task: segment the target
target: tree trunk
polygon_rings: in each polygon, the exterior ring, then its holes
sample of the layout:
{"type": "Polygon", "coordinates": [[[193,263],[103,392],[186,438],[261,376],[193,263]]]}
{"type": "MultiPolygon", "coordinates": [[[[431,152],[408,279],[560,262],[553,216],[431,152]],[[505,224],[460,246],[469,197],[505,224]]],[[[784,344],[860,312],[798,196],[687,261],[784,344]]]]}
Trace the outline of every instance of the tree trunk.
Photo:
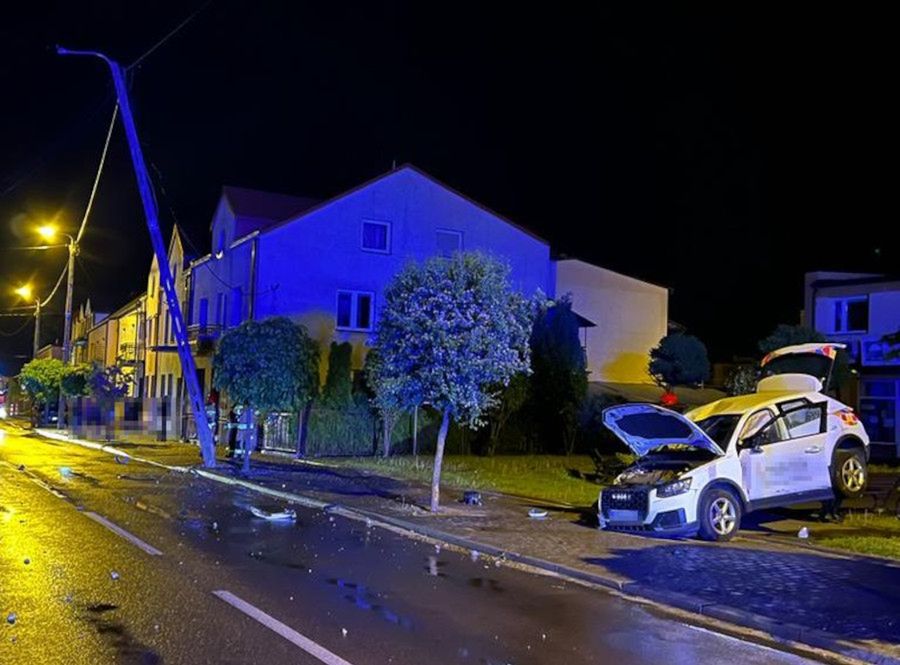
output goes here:
{"type": "Polygon", "coordinates": [[[309,420],[311,414],[312,400],[308,400],[298,414],[298,425],[297,448],[295,457],[299,459],[307,457],[307,447],[309,420]]]}
{"type": "Polygon", "coordinates": [[[415,458],[417,462],[418,451],[417,443],[418,433],[418,405],[415,405],[413,413],[413,425],[412,446],[414,458],[415,458]]]}
{"type": "Polygon", "coordinates": [[[449,423],[450,411],[449,407],[445,407],[438,435],[434,461],[431,494],[431,501],[430,508],[432,512],[438,512],[439,508],[440,481],[441,471],[446,439],[449,427],[449,423]]]}
{"type": "Polygon", "coordinates": [[[244,412],[243,419],[247,427],[245,431],[245,435],[242,440],[243,455],[242,456],[242,472],[246,474],[250,473],[250,457],[256,446],[256,438],[257,430],[254,409],[247,408],[244,412]]]}
{"type": "Polygon", "coordinates": [[[390,455],[391,444],[392,426],[388,417],[382,417],[383,433],[383,457],[387,459],[390,455]]]}

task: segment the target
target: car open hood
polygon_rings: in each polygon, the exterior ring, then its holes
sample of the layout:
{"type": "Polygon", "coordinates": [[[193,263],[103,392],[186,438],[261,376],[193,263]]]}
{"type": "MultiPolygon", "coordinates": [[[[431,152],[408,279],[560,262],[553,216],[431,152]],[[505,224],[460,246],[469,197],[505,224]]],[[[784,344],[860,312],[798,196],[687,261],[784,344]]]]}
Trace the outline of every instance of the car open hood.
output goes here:
{"type": "Polygon", "coordinates": [[[718,456],[724,455],[723,450],[693,422],[679,413],[651,404],[626,404],[607,408],[603,412],[603,424],[640,457],[644,457],[651,449],[668,444],[680,444],[706,450],[718,456]]]}
{"type": "Polygon", "coordinates": [[[846,344],[836,343],[807,343],[781,348],[773,351],[765,356],[760,363],[761,371],[760,379],[781,375],[807,375],[816,378],[821,384],[827,390],[837,355],[839,350],[846,348],[846,344]]]}

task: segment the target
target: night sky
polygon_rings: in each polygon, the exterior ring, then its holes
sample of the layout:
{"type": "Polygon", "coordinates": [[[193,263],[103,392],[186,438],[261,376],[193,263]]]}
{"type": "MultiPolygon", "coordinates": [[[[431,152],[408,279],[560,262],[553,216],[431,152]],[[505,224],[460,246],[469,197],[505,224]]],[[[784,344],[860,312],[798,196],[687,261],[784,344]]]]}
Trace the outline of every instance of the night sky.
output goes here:
{"type": "MultiPolygon", "coordinates": [[[[889,228],[897,228],[896,203],[886,195],[896,134],[891,90],[897,87],[888,17],[811,6],[758,11],[631,3],[629,9],[580,3],[422,3],[328,3],[215,0],[132,72],[132,96],[139,130],[153,175],[167,234],[177,219],[199,252],[208,251],[208,224],[223,183],[326,198],[407,161],[550,240],[555,250],[673,288],[670,316],[706,342],[715,361],[755,353],[755,342],[779,322],[797,322],[802,304],[802,272],[815,268],[897,272],[898,249],[887,242],[889,228]]],[[[34,242],[28,230],[34,220],[55,216],[74,231],[86,203],[113,105],[108,73],[99,61],[57,57],[53,45],[101,50],[130,64],[202,3],[58,2],[4,10],[0,36],[0,311],[16,305],[10,289],[29,276],[45,294],[63,266],[63,252],[28,253],[10,249],[34,242]]],[[[116,133],[78,266],[76,304],[89,295],[99,309],[114,308],[145,287],[151,251],[121,127],[116,133]]],[[[30,348],[30,329],[8,338],[25,320],[0,318],[0,371],[9,371],[30,348]]],[[[47,339],[61,336],[61,316],[46,319],[47,339]]],[[[60,296],[49,311],[62,312],[60,296]]]]}

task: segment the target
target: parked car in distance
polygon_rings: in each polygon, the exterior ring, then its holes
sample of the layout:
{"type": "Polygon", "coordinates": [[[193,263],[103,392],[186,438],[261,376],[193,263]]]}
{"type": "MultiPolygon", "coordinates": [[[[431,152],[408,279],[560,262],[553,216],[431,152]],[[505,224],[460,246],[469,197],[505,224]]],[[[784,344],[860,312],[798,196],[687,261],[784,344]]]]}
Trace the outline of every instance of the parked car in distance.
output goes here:
{"type": "Polygon", "coordinates": [[[601,491],[598,504],[600,528],[683,536],[694,535],[713,541],[729,541],[739,529],[743,515],[758,509],[834,499],[836,494],[848,497],[858,496],[866,486],[869,437],[852,409],[826,394],[839,344],[805,344],[782,348],[764,357],[756,393],[722,399],[681,414],[653,404],[626,404],[605,409],[602,422],[638,456],[638,461],[618,476],[612,486],[601,491]]]}

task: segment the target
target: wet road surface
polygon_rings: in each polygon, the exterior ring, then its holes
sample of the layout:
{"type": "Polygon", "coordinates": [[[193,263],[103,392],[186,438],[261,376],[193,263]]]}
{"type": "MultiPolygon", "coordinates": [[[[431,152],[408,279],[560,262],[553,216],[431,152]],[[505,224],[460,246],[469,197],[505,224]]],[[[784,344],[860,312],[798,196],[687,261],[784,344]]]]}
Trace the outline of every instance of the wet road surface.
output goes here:
{"type": "Polygon", "coordinates": [[[297,507],[297,521],[274,522],[252,516],[249,507],[285,508],[241,488],[230,488],[191,476],[133,463],[123,464],[105,454],[0,430],[0,663],[354,663],[457,663],[461,664],[590,663],[695,663],[699,662],[800,663],[803,659],[654,615],[644,607],[609,594],[517,571],[475,555],[442,550],[363,523],[297,507]]]}

